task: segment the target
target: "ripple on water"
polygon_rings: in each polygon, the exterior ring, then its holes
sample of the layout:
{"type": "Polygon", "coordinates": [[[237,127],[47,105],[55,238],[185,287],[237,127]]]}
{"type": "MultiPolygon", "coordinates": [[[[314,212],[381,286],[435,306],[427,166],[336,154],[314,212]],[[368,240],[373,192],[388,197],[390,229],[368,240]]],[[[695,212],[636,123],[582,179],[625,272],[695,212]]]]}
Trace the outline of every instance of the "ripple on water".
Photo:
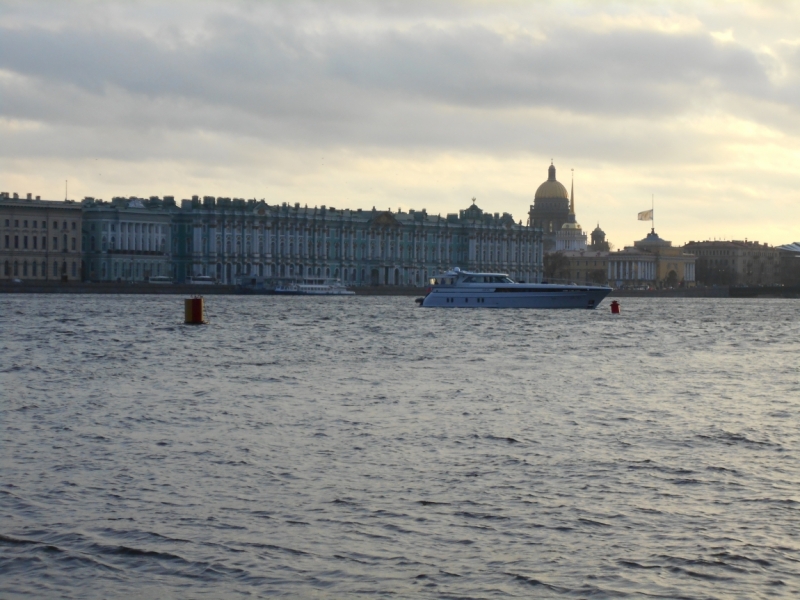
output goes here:
{"type": "Polygon", "coordinates": [[[209,300],[209,327],[183,328],[181,300],[163,296],[59,296],[5,296],[0,299],[0,511],[0,594],[4,597],[220,596],[350,597],[355,595],[442,598],[549,597],[775,598],[800,593],[797,565],[800,467],[797,348],[800,308],[793,300],[627,299],[620,319],[598,311],[439,311],[418,309],[410,299],[357,297],[346,299],[215,297],[209,300]]]}

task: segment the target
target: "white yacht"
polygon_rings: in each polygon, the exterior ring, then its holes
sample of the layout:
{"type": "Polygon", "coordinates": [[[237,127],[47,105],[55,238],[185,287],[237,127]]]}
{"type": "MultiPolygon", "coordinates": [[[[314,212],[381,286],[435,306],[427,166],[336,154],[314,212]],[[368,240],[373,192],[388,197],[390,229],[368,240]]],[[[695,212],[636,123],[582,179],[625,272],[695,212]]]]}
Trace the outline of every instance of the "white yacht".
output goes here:
{"type": "Polygon", "coordinates": [[[288,295],[353,295],[356,293],[346,288],[339,279],[305,279],[304,280],[282,283],[275,287],[274,293],[288,295]]]}
{"type": "Polygon", "coordinates": [[[417,302],[423,307],[480,308],[579,308],[594,309],[611,291],[610,287],[567,284],[569,285],[540,283],[516,283],[508,275],[500,273],[479,273],[462,271],[457,267],[451,271],[435,277],[430,280],[431,287],[423,298],[418,298],[417,302]]]}

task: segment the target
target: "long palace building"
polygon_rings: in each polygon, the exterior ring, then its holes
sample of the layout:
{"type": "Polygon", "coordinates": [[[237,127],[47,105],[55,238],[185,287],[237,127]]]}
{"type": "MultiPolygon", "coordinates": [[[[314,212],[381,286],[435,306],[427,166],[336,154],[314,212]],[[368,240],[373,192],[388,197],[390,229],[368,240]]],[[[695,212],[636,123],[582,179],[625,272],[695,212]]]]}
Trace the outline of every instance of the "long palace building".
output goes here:
{"type": "Polygon", "coordinates": [[[525,281],[540,281],[542,276],[542,233],[539,229],[515,223],[511,214],[485,213],[474,203],[466,209],[445,217],[429,215],[425,210],[404,212],[340,209],[325,206],[310,208],[294,204],[269,205],[263,201],[195,196],[182,202],[172,215],[172,261],[175,279],[182,282],[189,276],[208,275],[223,283],[231,283],[248,276],[287,278],[338,278],[348,285],[423,285],[430,275],[456,265],[463,269],[503,272],[525,281]]]}

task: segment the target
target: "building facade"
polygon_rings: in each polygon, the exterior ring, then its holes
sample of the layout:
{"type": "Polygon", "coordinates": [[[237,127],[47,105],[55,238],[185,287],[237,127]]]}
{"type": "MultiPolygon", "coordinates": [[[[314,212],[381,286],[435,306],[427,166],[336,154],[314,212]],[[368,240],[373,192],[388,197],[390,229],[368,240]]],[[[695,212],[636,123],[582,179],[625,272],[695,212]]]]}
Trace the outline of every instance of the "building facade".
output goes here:
{"type": "Polygon", "coordinates": [[[339,278],[347,285],[401,285],[422,286],[433,273],[457,266],[463,269],[504,272],[524,281],[540,281],[542,274],[542,231],[536,228],[515,223],[510,214],[486,214],[476,205],[445,217],[428,215],[425,210],[404,212],[351,210],[324,206],[311,208],[293,204],[269,205],[263,201],[196,196],[181,203],[181,208],[173,214],[172,251],[176,280],[182,281],[191,276],[207,275],[222,283],[233,283],[243,277],[304,278],[339,278]]]}
{"type": "Polygon", "coordinates": [[[47,201],[27,194],[26,199],[4,192],[0,196],[0,262],[4,279],[51,281],[80,281],[82,209],[80,204],[70,201],[47,201]]]}
{"type": "Polygon", "coordinates": [[[676,287],[693,287],[695,283],[695,256],[684,251],[685,248],[673,247],[671,242],[662,239],[652,230],[644,239],[634,242],[633,246],[609,254],[608,263],[608,279],[611,285],[618,288],[630,288],[651,287],[655,288],[676,287]]]}
{"type": "Polygon", "coordinates": [[[82,202],[83,213],[84,278],[93,281],[146,281],[152,276],[173,277],[173,268],[171,254],[171,227],[175,204],[173,197],[166,196],[163,200],[156,197],[147,199],[133,198],[115,198],[110,202],[88,198],[82,202]]]}
{"type": "Polygon", "coordinates": [[[781,250],[767,245],[745,240],[746,241],[718,241],[690,242],[684,246],[684,250],[697,256],[697,267],[698,281],[705,285],[773,285],[781,282],[781,250]]]}
{"type": "Polygon", "coordinates": [[[565,265],[567,272],[567,279],[571,282],[587,285],[607,284],[608,280],[608,270],[609,252],[603,251],[593,251],[588,249],[583,251],[569,251],[563,253],[566,260],[565,265]]]}

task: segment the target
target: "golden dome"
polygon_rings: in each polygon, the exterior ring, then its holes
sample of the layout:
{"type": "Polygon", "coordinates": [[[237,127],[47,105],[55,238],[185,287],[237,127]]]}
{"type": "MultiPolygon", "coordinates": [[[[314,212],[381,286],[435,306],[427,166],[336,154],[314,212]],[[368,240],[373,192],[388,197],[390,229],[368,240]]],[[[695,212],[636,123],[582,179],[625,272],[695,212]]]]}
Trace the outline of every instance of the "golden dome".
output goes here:
{"type": "Polygon", "coordinates": [[[561,183],[557,181],[555,175],[556,171],[554,166],[551,164],[548,170],[548,180],[541,184],[538,188],[535,194],[535,199],[550,199],[554,198],[563,199],[569,199],[569,197],[566,189],[561,183]]]}
{"type": "Polygon", "coordinates": [[[581,230],[581,226],[578,223],[574,222],[565,222],[562,226],[562,230],[581,230]]]}

